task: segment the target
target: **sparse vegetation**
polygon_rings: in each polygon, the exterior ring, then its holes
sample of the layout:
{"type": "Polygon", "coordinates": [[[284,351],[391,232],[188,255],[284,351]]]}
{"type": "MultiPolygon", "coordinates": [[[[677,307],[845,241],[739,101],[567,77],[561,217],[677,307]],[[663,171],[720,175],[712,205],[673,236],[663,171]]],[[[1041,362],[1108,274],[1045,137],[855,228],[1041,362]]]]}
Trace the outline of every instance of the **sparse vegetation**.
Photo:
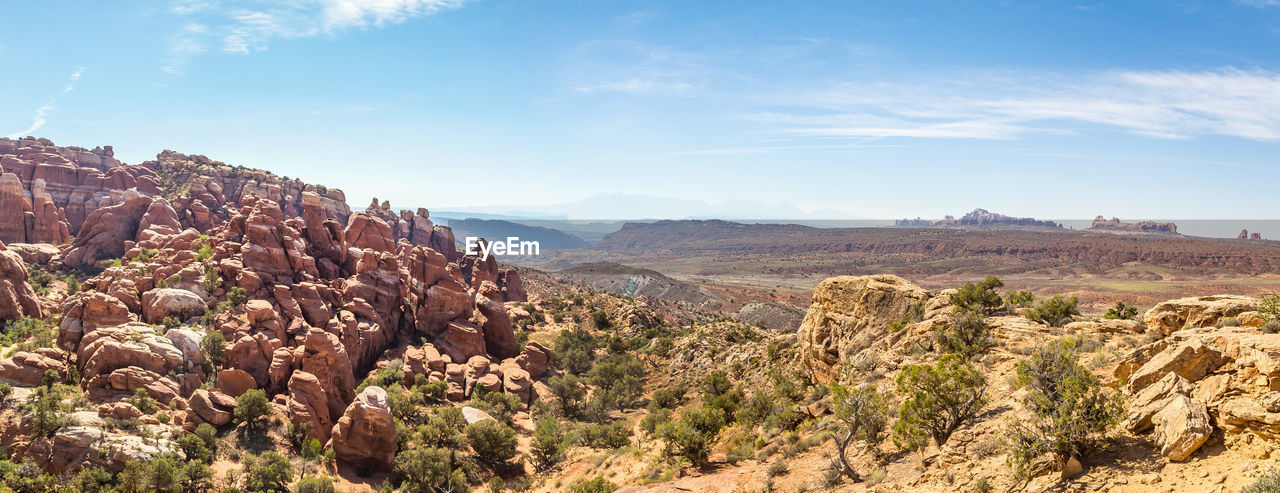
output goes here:
{"type": "Polygon", "coordinates": [[[1107,319],[1131,320],[1137,317],[1138,311],[1138,307],[1126,305],[1123,301],[1117,301],[1114,307],[1109,308],[1104,317],[1107,319]]]}
{"type": "Polygon", "coordinates": [[[983,351],[991,345],[990,330],[981,312],[972,310],[962,310],[951,314],[948,325],[935,331],[933,337],[935,345],[946,353],[954,353],[968,357],[983,351]]]}
{"type": "Polygon", "coordinates": [[[500,465],[515,457],[516,453],[516,434],[514,430],[507,426],[492,420],[483,420],[467,426],[465,432],[467,443],[476,454],[478,458],[492,465],[500,465]]]}
{"type": "Polygon", "coordinates": [[[1032,306],[1035,300],[1033,293],[1026,291],[1010,291],[1005,294],[1005,307],[1010,309],[1021,308],[1027,308],[1032,306]]]}
{"type": "Polygon", "coordinates": [[[1002,287],[1005,283],[995,276],[988,276],[985,280],[975,283],[967,283],[950,296],[950,300],[956,311],[975,311],[985,314],[992,314],[1005,303],[995,290],[1002,287]]]}
{"type": "Polygon", "coordinates": [[[1097,442],[1105,438],[1110,428],[1116,424],[1124,408],[1118,396],[1104,391],[1095,376],[1077,362],[1076,344],[1069,341],[1059,340],[1039,349],[1017,366],[1016,386],[1028,390],[1025,405],[1037,418],[1029,421],[1018,420],[1011,423],[1008,434],[1010,446],[1009,461],[1018,475],[1024,477],[1033,471],[1029,469],[1037,457],[1048,454],[1052,456],[1054,466],[1060,471],[1071,458],[1082,459],[1097,442]]]}
{"type": "Polygon", "coordinates": [[[941,357],[936,365],[908,365],[903,368],[896,381],[897,392],[907,397],[899,409],[898,420],[893,430],[895,443],[901,448],[912,450],[923,447],[930,438],[938,445],[943,445],[954,431],[975,417],[985,403],[986,380],[980,372],[967,363],[962,356],[952,354],[941,357]]]}
{"type": "Polygon", "coordinates": [[[271,412],[270,403],[264,391],[257,389],[251,389],[236,398],[236,405],[234,409],[234,415],[237,420],[246,424],[250,427],[259,427],[271,412]]]}
{"type": "Polygon", "coordinates": [[[834,442],[836,447],[836,462],[839,472],[855,481],[860,480],[860,476],[849,463],[847,456],[847,448],[854,439],[861,440],[875,451],[884,438],[891,409],[890,396],[881,393],[873,386],[850,387],[835,385],[831,387],[832,401],[832,413],[843,426],[843,430],[836,433],[834,442]]]}
{"type": "Polygon", "coordinates": [[[539,419],[530,448],[531,461],[535,469],[540,472],[546,471],[553,467],[564,458],[564,435],[555,419],[550,417],[539,419]]]}
{"type": "Polygon", "coordinates": [[[1257,311],[1259,316],[1266,322],[1276,320],[1280,320],[1280,293],[1272,293],[1261,295],[1259,306],[1257,311]]]}
{"type": "Polygon", "coordinates": [[[1052,327],[1059,327],[1070,321],[1072,316],[1081,314],[1077,308],[1078,302],[1077,297],[1064,298],[1060,294],[1046,300],[1043,300],[1026,313],[1026,317],[1030,320],[1046,324],[1052,327]]]}

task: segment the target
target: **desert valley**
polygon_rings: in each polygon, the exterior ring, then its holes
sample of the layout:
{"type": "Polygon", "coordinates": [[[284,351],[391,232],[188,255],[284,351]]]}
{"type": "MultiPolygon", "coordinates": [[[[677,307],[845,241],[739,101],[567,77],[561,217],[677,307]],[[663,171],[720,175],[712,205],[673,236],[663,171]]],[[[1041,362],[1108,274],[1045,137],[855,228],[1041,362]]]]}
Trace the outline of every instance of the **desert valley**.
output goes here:
{"type": "MultiPolygon", "coordinates": [[[[426,209],[400,210],[378,201],[353,211],[342,190],[169,150],[134,166],[117,160],[111,147],[64,147],[42,138],[0,139],[0,315],[5,321],[0,352],[0,491],[351,491],[977,491],[1275,491],[1280,476],[1280,333],[1280,244],[1259,238],[1217,239],[1181,236],[1174,225],[1099,219],[1086,231],[978,210],[959,219],[902,221],[890,228],[833,228],[710,220],[632,222],[591,241],[531,222],[517,233],[550,236],[555,243],[539,256],[523,258],[464,256],[461,236],[426,209]]],[[[502,222],[449,221],[501,239],[502,222]]]]}

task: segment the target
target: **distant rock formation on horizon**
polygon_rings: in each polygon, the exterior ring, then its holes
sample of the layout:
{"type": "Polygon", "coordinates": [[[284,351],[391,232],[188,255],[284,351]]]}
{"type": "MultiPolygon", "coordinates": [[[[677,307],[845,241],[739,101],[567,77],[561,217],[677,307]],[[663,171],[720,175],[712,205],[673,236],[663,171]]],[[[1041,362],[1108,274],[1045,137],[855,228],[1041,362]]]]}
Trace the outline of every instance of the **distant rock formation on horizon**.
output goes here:
{"type": "Polygon", "coordinates": [[[967,227],[971,226],[978,227],[1026,227],[1062,229],[1062,225],[1055,222],[1027,217],[1025,218],[1013,217],[991,212],[978,208],[957,219],[953,216],[945,216],[943,220],[935,222],[919,219],[904,219],[895,221],[895,227],[967,227]]]}
{"type": "Polygon", "coordinates": [[[1237,239],[1258,240],[1262,240],[1262,237],[1260,233],[1254,233],[1250,234],[1247,229],[1242,229],[1241,233],[1237,237],[1237,239]]]}
{"type": "Polygon", "coordinates": [[[1141,233],[1168,234],[1178,235],[1176,224],[1172,222],[1160,223],[1152,221],[1144,221],[1133,223],[1121,222],[1118,218],[1112,217],[1109,221],[1103,216],[1099,215],[1094,220],[1089,230],[1100,230],[1106,232],[1141,233]]]}

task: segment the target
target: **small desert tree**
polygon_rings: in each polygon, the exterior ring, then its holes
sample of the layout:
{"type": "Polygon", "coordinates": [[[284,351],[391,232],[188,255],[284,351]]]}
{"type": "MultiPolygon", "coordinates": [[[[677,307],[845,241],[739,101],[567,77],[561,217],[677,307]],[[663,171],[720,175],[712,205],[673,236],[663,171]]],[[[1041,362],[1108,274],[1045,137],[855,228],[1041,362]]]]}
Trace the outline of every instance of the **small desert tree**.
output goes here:
{"type": "Polygon", "coordinates": [[[468,444],[480,459],[492,465],[499,465],[504,464],[516,455],[517,440],[515,431],[506,425],[493,420],[482,420],[466,427],[464,433],[468,444]]]}
{"type": "Polygon", "coordinates": [[[991,345],[990,330],[981,312],[973,310],[963,310],[952,314],[947,327],[934,332],[933,336],[936,346],[947,353],[956,353],[968,357],[983,351],[991,345]]]}
{"type": "Polygon", "coordinates": [[[844,427],[843,432],[837,434],[834,441],[837,449],[836,464],[840,472],[854,481],[860,481],[861,477],[848,462],[846,453],[848,447],[853,440],[862,440],[874,451],[884,438],[891,409],[891,405],[888,394],[881,394],[875,386],[850,387],[834,384],[831,388],[833,414],[844,427]]]}
{"type": "Polygon", "coordinates": [[[1034,302],[1035,298],[1032,292],[1026,291],[1010,291],[1005,294],[1005,306],[1008,308],[1026,308],[1031,306],[1034,302]]]}
{"type": "Polygon", "coordinates": [[[237,397],[234,412],[236,419],[247,424],[250,428],[255,428],[259,427],[271,411],[271,406],[264,391],[257,389],[252,389],[237,397]]]}
{"type": "Polygon", "coordinates": [[[545,472],[563,459],[564,455],[564,448],[563,443],[564,435],[554,417],[547,417],[538,420],[535,434],[530,446],[530,455],[534,468],[539,472],[545,472]]]}
{"type": "Polygon", "coordinates": [[[898,392],[907,397],[899,409],[899,418],[894,428],[894,441],[900,448],[912,450],[924,447],[931,437],[938,446],[943,445],[954,431],[975,417],[985,403],[984,395],[987,385],[984,376],[960,355],[948,354],[939,359],[936,365],[908,365],[903,368],[895,381],[898,392]]]}
{"type": "Polygon", "coordinates": [[[977,283],[967,283],[950,296],[950,300],[956,311],[979,311],[985,314],[993,313],[1001,307],[1004,303],[1000,296],[995,290],[1003,286],[1003,282],[995,276],[988,276],[985,280],[977,283]]]}
{"type": "Polygon", "coordinates": [[[1110,319],[1130,320],[1137,317],[1138,307],[1126,305],[1123,301],[1117,301],[1114,307],[1110,308],[1103,318],[1110,319]]]}
{"type": "Polygon", "coordinates": [[[1053,327],[1060,327],[1070,320],[1072,316],[1080,314],[1077,307],[1078,301],[1076,297],[1065,298],[1060,295],[1056,295],[1051,298],[1040,302],[1026,313],[1026,317],[1030,320],[1043,323],[1053,327]]]}
{"type": "Polygon", "coordinates": [[[202,339],[200,344],[202,352],[206,359],[213,369],[219,369],[226,360],[227,354],[225,344],[225,338],[221,332],[217,330],[211,330],[202,339]]]}
{"type": "Polygon", "coordinates": [[[1105,438],[1107,433],[1117,422],[1124,409],[1119,396],[1104,391],[1095,376],[1077,362],[1076,340],[1061,339],[1037,350],[1017,367],[1015,384],[1028,390],[1025,403],[1027,409],[1033,413],[1035,419],[1014,421],[1008,433],[1011,449],[1009,460],[1018,476],[1025,476],[1035,459],[1044,454],[1052,454],[1055,466],[1060,469],[1072,458],[1081,459],[1094,444],[1105,438]]]}

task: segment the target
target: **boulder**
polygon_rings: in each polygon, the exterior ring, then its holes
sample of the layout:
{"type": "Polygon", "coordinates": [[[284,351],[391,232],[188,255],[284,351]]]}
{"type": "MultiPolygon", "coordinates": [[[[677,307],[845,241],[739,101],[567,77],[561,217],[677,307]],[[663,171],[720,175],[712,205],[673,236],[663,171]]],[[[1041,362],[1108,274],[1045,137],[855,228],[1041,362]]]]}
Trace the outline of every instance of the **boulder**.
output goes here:
{"type": "Polygon", "coordinates": [[[81,341],[77,351],[77,362],[85,379],[108,375],[121,368],[134,367],[159,375],[183,372],[189,365],[184,353],[174,345],[172,340],[156,333],[156,329],[150,325],[133,322],[114,327],[103,327],[85,335],[81,341]]]}
{"type": "Polygon", "coordinates": [[[1136,370],[1128,379],[1128,388],[1130,392],[1137,392],[1158,381],[1170,372],[1176,373],[1191,382],[1197,381],[1223,364],[1228,359],[1217,349],[1209,346],[1196,337],[1166,348],[1136,370]]]}
{"type": "Polygon", "coordinates": [[[1270,440],[1280,440],[1280,412],[1274,412],[1267,409],[1266,405],[1253,396],[1242,396],[1229,399],[1218,406],[1217,421],[1228,435],[1232,434],[1249,433],[1270,440]]]}
{"type": "Polygon", "coordinates": [[[484,337],[480,328],[470,323],[454,321],[448,323],[446,329],[437,339],[435,345],[448,356],[452,361],[463,362],[474,356],[487,354],[484,337]]]}
{"type": "Polygon", "coordinates": [[[482,284],[478,294],[475,298],[476,307],[473,313],[473,323],[481,327],[487,352],[498,359],[503,359],[514,357],[519,353],[520,349],[516,343],[514,329],[504,303],[500,301],[501,293],[498,287],[493,283],[487,281],[482,284]]]}
{"type": "Polygon", "coordinates": [[[8,249],[17,253],[22,259],[26,263],[41,265],[46,265],[50,263],[55,256],[60,254],[60,250],[56,245],[45,243],[10,243],[6,245],[8,249]]]}
{"type": "Polygon", "coordinates": [[[487,420],[496,421],[491,415],[481,410],[468,406],[464,406],[462,409],[462,414],[468,425],[487,420]]]}
{"type": "Polygon", "coordinates": [[[387,223],[383,220],[365,213],[356,213],[351,215],[348,226],[343,233],[348,246],[360,249],[368,248],[378,252],[395,252],[395,244],[391,230],[387,223]]]}
{"type": "Polygon", "coordinates": [[[1131,432],[1136,433],[1145,432],[1153,426],[1152,418],[1177,397],[1189,395],[1193,390],[1192,384],[1184,378],[1176,373],[1170,372],[1154,384],[1148,386],[1127,400],[1127,408],[1129,412],[1122,425],[1131,432]]]}
{"type": "Polygon", "coordinates": [[[534,379],[542,376],[550,364],[552,352],[549,348],[535,341],[530,341],[526,345],[521,355],[517,357],[517,363],[534,379]]]}
{"type": "Polygon", "coordinates": [[[199,295],[187,290],[171,288],[162,288],[148,291],[142,295],[142,309],[145,322],[154,324],[161,323],[166,317],[173,317],[181,321],[204,313],[206,308],[205,302],[199,295]]]}
{"type": "Polygon", "coordinates": [[[307,334],[304,344],[305,350],[301,357],[299,370],[313,375],[324,390],[328,400],[324,409],[328,412],[330,423],[343,414],[344,410],[349,410],[347,404],[356,398],[355,393],[356,381],[352,370],[353,364],[350,360],[343,345],[336,336],[318,328],[312,328],[307,334]]]}
{"type": "Polygon", "coordinates": [[[1156,305],[1144,314],[1143,320],[1147,327],[1167,335],[1178,330],[1200,327],[1213,327],[1221,318],[1234,317],[1248,311],[1256,311],[1259,301],[1250,297],[1230,295],[1216,295],[1212,296],[1190,297],[1166,301],[1156,305]]]}
{"type": "Polygon", "coordinates": [[[224,393],[232,397],[238,397],[249,390],[258,388],[257,383],[250,374],[242,370],[234,368],[229,368],[223,370],[218,373],[217,382],[217,388],[224,393]]]}
{"type": "Polygon", "coordinates": [[[111,417],[117,420],[126,420],[143,416],[143,413],[130,403],[124,402],[116,402],[112,403],[105,403],[98,406],[98,415],[104,417],[111,417]]]}
{"type": "MultiPolygon", "coordinates": [[[[197,389],[188,400],[189,414],[196,416],[203,422],[207,422],[215,426],[223,426],[229,424],[234,416],[235,399],[215,390],[197,389]]],[[[196,425],[192,425],[193,430],[196,425]]]]}
{"type": "Polygon", "coordinates": [[[815,378],[827,383],[838,377],[849,348],[866,347],[884,338],[887,325],[906,314],[912,304],[927,302],[931,296],[929,292],[899,277],[888,275],[859,276],[846,276],[827,278],[814,290],[811,304],[799,329],[799,348],[802,363],[815,378]]]}
{"type": "Polygon", "coordinates": [[[1160,447],[1161,453],[1173,461],[1184,461],[1207,440],[1213,432],[1207,408],[1205,404],[1189,397],[1180,395],[1175,397],[1159,412],[1152,419],[1155,443],[1160,447]]]}
{"type": "Polygon", "coordinates": [[[155,198],[148,207],[140,219],[135,240],[139,242],[152,239],[158,236],[175,234],[183,229],[178,220],[176,213],[167,200],[163,198],[155,198]]]}
{"type": "Polygon", "coordinates": [[[396,430],[386,391],[379,386],[368,386],[358,395],[332,429],[329,444],[339,461],[355,464],[359,464],[379,470],[391,470],[397,449],[396,430]]]}
{"type": "Polygon", "coordinates": [[[517,368],[508,369],[503,372],[503,387],[506,392],[520,396],[522,401],[527,404],[531,401],[530,390],[532,386],[532,381],[528,373],[521,369],[517,368]]]}
{"type": "Polygon", "coordinates": [[[73,349],[79,345],[83,335],[101,327],[116,326],[137,320],[126,304],[113,295],[96,291],[85,291],[73,296],[63,303],[62,310],[64,314],[60,324],[59,345],[73,349]]]}

